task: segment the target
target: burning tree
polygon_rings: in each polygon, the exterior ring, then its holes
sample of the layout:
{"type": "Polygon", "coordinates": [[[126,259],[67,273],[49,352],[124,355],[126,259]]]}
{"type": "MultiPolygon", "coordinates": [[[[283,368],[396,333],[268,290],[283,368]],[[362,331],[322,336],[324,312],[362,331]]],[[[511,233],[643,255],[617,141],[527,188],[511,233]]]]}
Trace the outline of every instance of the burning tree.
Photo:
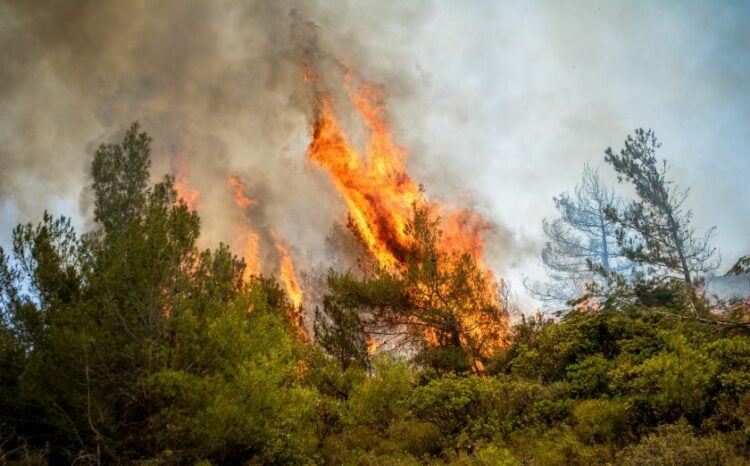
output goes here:
{"type": "Polygon", "coordinates": [[[312,139],[308,149],[308,159],[326,170],[349,210],[349,229],[360,242],[373,264],[361,279],[349,274],[330,273],[328,279],[330,293],[324,300],[323,312],[318,314],[317,330],[329,352],[341,357],[342,368],[352,361],[361,361],[379,345],[415,356],[423,363],[441,370],[465,370],[482,371],[483,362],[492,350],[502,344],[507,331],[506,313],[500,302],[494,274],[486,267],[483,257],[483,234],[491,225],[476,212],[429,201],[420,185],[408,175],[404,158],[406,150],[394,144],[386,122],[384,100],[379,87],[361,80],[349,70],[345,70],[344,80],[346,93],[369,135],[362,154],[353,146],[337,116],[333,97],[319,80],[319,74],[307,67],[304,79],[313,87],[315,108],[311,129],[312,139]],[[356,331],[349,335],[338,327],[347,326],[356,331]]]}
{"type": "Polygon", "coordinates": [[[349,359],[362,363],[366,352],[372,353],[372,343],[382,345],[392,350],[414,356],[416,361],[440,371],[482,371],[486,360],[494,350],[504,343],[507,329],[507,315],[497,299],[497,288],[469,253],[446,252],[439,248],[442,233],[439,227],[439,219],[431,217],[426,210],[415,208],[413,219],[405,228],[414,245],[405,254],[403,264],[398,268],[376,267],[359,280],[350,273],[341,274],[332,271],[328,278],[330,293],[325,297],[323,312],[318,315],[318,334],[326,336],[327,349],[333,353],[346,354],[349,359]],[[332,339],[333,335],[341,335],[342,339],[332,339]]]}

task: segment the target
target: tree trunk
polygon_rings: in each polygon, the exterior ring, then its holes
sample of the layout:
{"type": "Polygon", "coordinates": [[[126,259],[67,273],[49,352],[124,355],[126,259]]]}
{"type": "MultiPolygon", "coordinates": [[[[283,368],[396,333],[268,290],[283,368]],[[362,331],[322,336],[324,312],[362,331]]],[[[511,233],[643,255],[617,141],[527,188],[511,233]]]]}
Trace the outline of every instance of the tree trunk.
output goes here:
{"type": "Polygon", "coordinates": [[[679,237],[678,231],[679,227],[674,219],[671,209],[667,209],[670,232],[680,261],[685,282],[692,287],[691,275],[684,252],[684,246],[682,241],[679,237]]]}
{"type": "Polygon", "coordinates": [[[609,257],[606,230],[605,220],[603,211],[600,204],[599,209],[599,215],[600,227],[602,243],[602,249],[601,253],[602,265],[604,269],[608,272],[610,271],[609,257]]]}

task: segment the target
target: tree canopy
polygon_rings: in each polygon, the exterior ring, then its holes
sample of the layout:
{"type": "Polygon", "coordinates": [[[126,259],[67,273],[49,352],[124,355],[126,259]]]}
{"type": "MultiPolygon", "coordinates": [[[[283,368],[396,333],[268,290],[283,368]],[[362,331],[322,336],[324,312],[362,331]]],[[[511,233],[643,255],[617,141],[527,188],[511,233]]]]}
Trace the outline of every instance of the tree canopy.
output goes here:
{"type": "Polygon", "coordinates": [[[526,282],[526,286],[533,296],[544,301],[563,303],[578,297],[585,291],[586,285],[592,282],[604,283],[602,279],[595,271],[596,267],[608,272],[625,272],[632,264],[625,259],[617,240],[617,222],[606,215],[608,208],[621,208],[624,203],[623,198],[604,185],[597,171],[585,164],[581,181],[575,188],[572,194],[564,192],[553,200],[560,217],[553,220],[543,219],[543,228],[546,240],[541,257],[550,279],[545,282],[526,282]]]}
{"type": "Polygon", "coordinates": [[[628,136],[621,151],[617,153],[610,148],[606,150],[605,160],[610,163],[618,174],[620,181],[629,181],[636,191],[640,199],[632,202],[625,210],[609,209],[610,217],[617,220],[621,225],[618,235],[624,254],[630,259],[650,266],[652,272],[666,276],[676,274],[684,280],[686,284],[691,285],[694,273],[715,270],[718,266],[718,261],[713,261],[716,251],[709,243],[715,229],[711,228],[701,236],[696,234],[691,225],[692,211],[683,207],[690,190],[682,190],[672,181],[667,178],[668,168],[666,160],[659,161],[656,157],[656,150],[662,147],[652,130],[637,129],[634,136],[628,136]],[[628,231],[637,232],[637,240],[628,235],[628,231]]]}
{"type": "Polygon", "coordinates": [[[414,356],[423,363],[440,371],[480,371],[488,355],[504,341],[508,316],[498,300],[498,291],[468,253],[457,254],[438,251],[439,220],[431,217],[427,211],[415,207],[413,220],[406,229],[414,241],[403,268],[392,270],[376,266],[360,280],[350,273],[330,272],[328,279],[329,293],[324,299],[320,325],[330,333],[344,325],[355,325],[358,344],[347,343],[350,348],[359,347],[359,360],[364,357],[362,350],[366,337],[376,344],[414,356]],[[328,316],[329,326],[322,315],[328,316]]]}
{"type": "MultiPolygon", "coordinates": [[[[407,231],[413,243],[401,268],[388,270],[373,265],[361,272],[331,270],[316,318],[314,340],[300,337],[297,314],[274,277],[244,277],[244,263],[224,244],[203,251],[196,246],[201,224],[198,215],[177,198],[171,176],[152,184],[149,168],[150,137],[134,124],[120,143],[101,146],[94,156],[91,178],[95,200],[95,227],[79,233],[68,219],[45,212],[40,221],[15,227],[10,251],[0,250],[0,462],[11,464],[457,464],[534,464],[557,465],[620,464],[746,464],[750,453],[750,300],[722,310],[678,280],[654,281],[617,274],[611,258],[602,275],[608,280],[592,306],[572,306],[558,319],[524,315],[510,323],[501,291],[469,254],[440,252],[438,219],[416,207],[407,231]]],[[[567,218],[602,220],[579,213],[577,199],[559,198],[567,218]]]]}

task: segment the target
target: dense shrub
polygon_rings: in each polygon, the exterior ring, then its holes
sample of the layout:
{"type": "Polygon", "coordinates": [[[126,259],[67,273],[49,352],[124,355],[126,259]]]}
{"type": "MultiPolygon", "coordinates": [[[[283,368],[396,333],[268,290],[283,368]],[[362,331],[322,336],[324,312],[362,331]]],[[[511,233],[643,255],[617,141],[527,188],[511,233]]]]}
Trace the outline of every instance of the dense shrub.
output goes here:
{"type": "Polygon", "coordinates": [[[735,464],[737,465],[746,464],[746,460],[735,454],[733,446],[726,437],[719,434],[701,437],[695,435],[688,425],[684,422],[675,424],[662,426],[655,432],[642,439],[638,444],[627,447],[617,455],[617,464],[632,466],[659,466],[663,465],[688,466],[719,466],[735,464]]]}

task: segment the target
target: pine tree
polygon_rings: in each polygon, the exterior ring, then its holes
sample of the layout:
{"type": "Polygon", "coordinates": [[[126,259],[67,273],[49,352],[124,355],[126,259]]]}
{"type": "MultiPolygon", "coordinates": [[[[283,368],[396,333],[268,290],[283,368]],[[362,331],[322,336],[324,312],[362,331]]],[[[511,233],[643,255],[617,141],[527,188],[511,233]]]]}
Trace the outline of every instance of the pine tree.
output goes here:
{"type": "Polygon", "coordinates": [[[690,190],[682,190],[672,181],[667,179],[668,167],[666,160],[658,161],[655,154],[661,146],[652,130],[637,129],[634,136],[629,135],[625,141],[625,147],[617,154],[609,147],[605,152],[605,159],[617,171],[619,181],[626,181],[632,184],[641,200],[631,202],[623,211],[613,207],[608,210],[609,217],[621,224],[618,230],[618,241],[626,257],[638,263],[647,265],[650,272],[660,278],[678,277],[690,286],[695,273],[712,271],[718,267],[718,260],[713,261],[716,251],[709,243],[716,227],[711,228],[701,236],[696,235],[691,225],[692,211],[683,207],[690,190]],[[629,232],[637,233],[634,238],[629,232]]]}
{"type": "Polygon", "coordinates": [[[497,284],[491,280],[468,253],[459,254],[440,251],[437,247],[440,235],[439,219],[431,217],[427,210],[416,208],[407,232],[413,239],[413,244],[400,270],[387,270],[377,267],[360,280],[352,276],[332,273],[329,277],[329,299],[342,303],[355,310],[367,334],[379,338],[401,353],[415,355],[418,362],[442,372],[480,371],[489,354],[505,341],[507,329],[507,312],[497,300],[497,284]]]}
{"type": "Polygon", "coordinates": [[[555,302],[571,300],[581,295],[587,283],[603,281],[592,268],[600,268],[607,272],[624,272],[631,264],[624,256],[617,243],[616,231],[617,223],[606,215],[607,206],[622,207],[623,199],[604,185],[597,171],[585,164],[581,182],[575,186],[573,194],[563,193],[554,199],[555,206],[559,214],[558,218],[551,221],[545,219],[542,224],[547,239],[541,257],[550,279],[548,282],[526,282],[525,285],[532,295],[544,301],[555,302]]]}

